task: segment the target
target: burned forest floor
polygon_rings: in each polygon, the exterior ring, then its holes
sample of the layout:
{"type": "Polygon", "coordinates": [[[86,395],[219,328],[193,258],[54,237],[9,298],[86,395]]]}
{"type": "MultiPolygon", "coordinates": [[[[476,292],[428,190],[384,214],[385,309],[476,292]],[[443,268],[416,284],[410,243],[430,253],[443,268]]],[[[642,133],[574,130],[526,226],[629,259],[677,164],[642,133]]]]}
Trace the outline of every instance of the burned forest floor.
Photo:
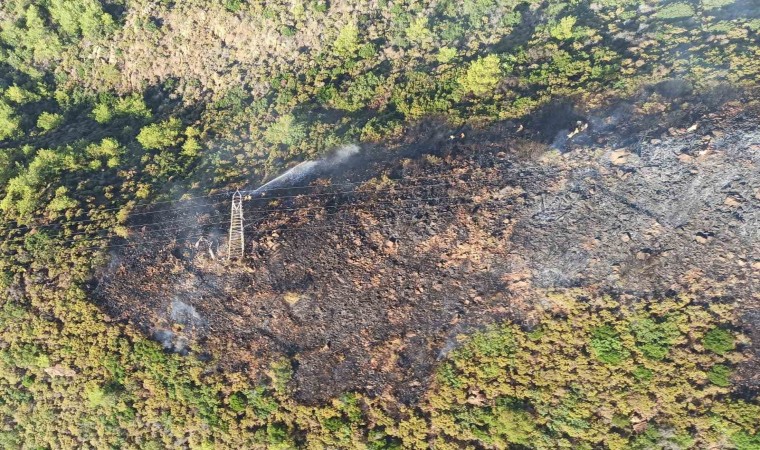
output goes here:
{"type": "MultiPolygon", "coordinates": [[[[531,123],[500,123],[487,129],[449,129],[439,124],[422,124],[391,148],[368,144],[344,162],[263,191],[244,191],[246,258],[241,261],[226,261],[229,197],[178,204],[175,211],[159,210],[141,218],[144,230],[151,230],[151,223],[172,220],[180,225],[160,231],[166,239],[156,243],[155,232],[141,236],[139,221],[127,243],[131,244],[111,254],[110,263],[98,275],[94,291],[100,305],[114,319],[132,323],[164,344],[166,350],[210,356],[225,368],[245,371],[258,378],[272,361],[287,357],[292,366],[295,397],[305,402],[322,402],[350,389],[409,403],[418,402],[439,362],[457,345],[459,336],[508,319],[530,328],[547,291],[577,288],[629,301],[688,293],[705,302],[736,302],[740,324],[755,343],[760,342],[760,299],[754,287],[760,282],[760,131],[758,106],[735,98],[719,106],[696,102],[683,108],[644,115],[639,104],[622,103],[591,114],[555,107],[554,121],[539,117],[535,121],[551,128],[531,127],[531,123]]],[[[749,351],[754,356],[737,371],[743,385],[756,390],[759,386],[757,344],[749,351]]]]}

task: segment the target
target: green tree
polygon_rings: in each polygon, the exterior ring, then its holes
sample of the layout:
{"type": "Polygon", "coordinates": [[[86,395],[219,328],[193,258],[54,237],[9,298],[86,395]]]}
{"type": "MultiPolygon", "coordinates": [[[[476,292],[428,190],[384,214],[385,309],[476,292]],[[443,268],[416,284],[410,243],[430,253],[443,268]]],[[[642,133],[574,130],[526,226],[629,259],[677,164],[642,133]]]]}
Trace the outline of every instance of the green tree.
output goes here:
{"type": "Polygon", "coordinates": [[[37,127],[45,131],[49,131],[56,128],[62,124],[63,120],[63,115],[55,113],[43,112],[38,118],[37,123],[37,127]]]}
{"type": "Polygon", "coordinates": [[[438,52],[436,59],[440,64],[445,64],[449,62],[454,59],[457,55],[457,51],[455,48],[445,47],[441,47],[438,52]]]}
{"type": "Polygon", "coordinates": [[[97,103],[93,109],[92,115],[95,121],[101,124],[105,124],[111,121],[113,117],[113,112],[111,107],[106,103],[97,103]]]}
{"type": "Polygon", "coordinates": [[[677,325],[671,320],[665,320],[659,323],[648,317],[632,321],[631,328],[637,342],[637,345],[645,356],[652,359],[662,359],[667,355],[670,348],[675,340],[680,334],[677,325]]]}
{"type": "Polygon", "coordinates": [[[13,108],[2,100],[0,100],[0,140],[3,140],[14,137],[17,135],[20,128],[21,122],[20,118],[16,114],[13,108]]]}
{"type": "Polygon", "coordinates": [[[61,29],[64,35],[71,37],[94,37],[105,34],[113,29],[114,25],[113,18],[103,10],[100,2],[96,0],[49,0],[48,7],[49,12],[52,19],[61,29]]]}
{"type": "Polygon", "coordinates": [[[16,104],[21,105],[40,100],[40,96],[30,91],[15,85],[9,87],[6,91],[4,95],[6,99],[16,104]]]}
{"type": "Polygon", "coordinates": [[[578,20],[572,16],[568,16],[563,18],[555,25],[550,28],[550,34],[554,39],[561,40],[566,40],[572,38],[573,34],[573,28],[578,20]]]}
{"type": "Polygon", "coordinates": [[[304,125],[298,122],[292,114],[289,114],[279,117],[277,121],[268,127],[264,134],[265,139],[270,143],[275,144],[295,145],[305,138],[305,129],[304,125]]]}
{"type": "Polygon", "coordinates": [[[146,149],[163,149],[177,144],[180,136],[182,124],[178,118],[172,118],[168,120],[158,123],[148,125],[142,128],[137,137],[138,142],[146,149]]]}
{"type": "Polygon", "coordinates": [[[695,12],[694,8],[690,4],[682,2],[678,2],[664,5],[656,14],[656,18],[665,20],[680,19],[694,16],[695,12]]]}
{"type": "Polygon", "coordinates": [[[464,75],[459,81],[465,91],[480,96],[493,92],[499,82],[501,73],[500,66],[500,61],[497,55],[489,55],[472,62],[464,75]]]}
{"type": "Polygon", "coordinates": [[[359,39],[358,41],[359,29],[355,23],[349,23],[341,28],[333,45],[334,51],[338,56],[345,58],[350,58],[355,55],[359,48],[359,39]]]}

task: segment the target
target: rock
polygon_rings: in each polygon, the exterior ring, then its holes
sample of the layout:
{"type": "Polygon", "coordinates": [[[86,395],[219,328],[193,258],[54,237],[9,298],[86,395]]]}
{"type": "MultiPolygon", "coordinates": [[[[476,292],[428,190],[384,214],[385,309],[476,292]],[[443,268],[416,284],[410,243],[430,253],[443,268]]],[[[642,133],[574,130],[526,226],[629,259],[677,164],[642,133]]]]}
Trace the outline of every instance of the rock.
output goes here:
{"type": "Polygon", "coordinates": [[[68,367],[64,366],[57,364],[54,366],[43,369],[47,374],[52,377],[72,377],[76,376],[76,372],[72,369],[68,367]]]}
{"type": "Polygon", "coordinates": [[[614,151],[610,155],[610,160],[613,165],[621,165],[626,163],[631,153],[623,149],[614,151]]]}
{"type": "Polygon", "coordinates": [[[283,295],[283,299],[288,305],[292,306],[298,302],[300,300],[301,296],[300,294],[293,292],[287,292],[283,295]]]}
{"type": "Polygon", "coordinates": [[[620,238],[622,242],[629,242],[631,239],[631,237],[629,233],[627,232],[625,232],[621,234],[620,238]]]}
{"type": "Polygon", "coordinates": [[[682,153],[678,155],[679,162],[680,161],[686,163],[691,162],[693,159],[694,158],[685,153],[682,153]]]}
{"type": "Polygon", "coordinates": [[[724,200],[724,204],[731,207],[737,207],[741,205],[741,201],[737,198],[733,196],[729,196],[724,200]]]}

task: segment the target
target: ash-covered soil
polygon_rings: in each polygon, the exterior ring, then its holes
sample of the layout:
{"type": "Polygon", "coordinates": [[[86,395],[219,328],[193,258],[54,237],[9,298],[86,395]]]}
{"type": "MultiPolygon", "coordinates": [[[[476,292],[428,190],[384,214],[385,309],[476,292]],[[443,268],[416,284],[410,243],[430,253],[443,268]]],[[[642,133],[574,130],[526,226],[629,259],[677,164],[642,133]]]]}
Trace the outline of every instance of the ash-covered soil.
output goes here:
{"type": "MultiPolygon", "coordinates": [[[[96,292],[103,308],[115,318],[132,322],[175,351],[210,352],[225,366],[248,369],[254,378],[273,359],[286,356],[293,362],[295,392],[303,401],[321,401],[351,389],[412,403],[423,391],[438,361],[457,344],[457,336],[507,318],[531,325],[531,315],[546,289],[578,287],[635,298],[690,292],[703,301],[737,301],[744,331],[760,343],[760,300],[755,289],[760,271],[760,134],[757,109],[734,100],[715,110],[709,104],[655,116],[639,116],[635,106],[626,104],[592,116],[564,114],[549,133],[506,122],[482,131],[441,132],[439,127],[419,128],[395,151],[366,147],[352,164],[301,181],[311,183],[309,188],[278,188],[245,200],[247,260],[237,262],[224,261],[228,204],[158,213],[145,221],[177,220],[190,225],[163,234],[177,236],[176,242],[155,244],[155,233],[133,236],[132,243],[146,243],[117,253],[99,276],[96,292]]],[[[760,386],[754,359],[738,372],[749,390],[760,386]]]]}

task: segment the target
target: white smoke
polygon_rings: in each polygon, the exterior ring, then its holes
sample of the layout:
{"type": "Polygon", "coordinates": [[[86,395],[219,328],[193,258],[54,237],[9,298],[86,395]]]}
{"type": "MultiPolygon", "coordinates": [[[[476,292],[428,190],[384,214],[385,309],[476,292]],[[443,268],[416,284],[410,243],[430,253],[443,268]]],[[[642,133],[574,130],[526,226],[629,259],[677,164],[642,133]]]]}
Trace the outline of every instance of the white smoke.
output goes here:
{"type": "Polygon", "coordinates": [[[344,163],[353,156],[359,153],[360,147],[352,144],[341,147],[327,157],[314,161],[310,160],[302,162],[261,186],[250,192],[252,195],[263,194],[272,189],[290,186],[300,181],[313,172],[318,169],[323,170],[344,163]]]}

